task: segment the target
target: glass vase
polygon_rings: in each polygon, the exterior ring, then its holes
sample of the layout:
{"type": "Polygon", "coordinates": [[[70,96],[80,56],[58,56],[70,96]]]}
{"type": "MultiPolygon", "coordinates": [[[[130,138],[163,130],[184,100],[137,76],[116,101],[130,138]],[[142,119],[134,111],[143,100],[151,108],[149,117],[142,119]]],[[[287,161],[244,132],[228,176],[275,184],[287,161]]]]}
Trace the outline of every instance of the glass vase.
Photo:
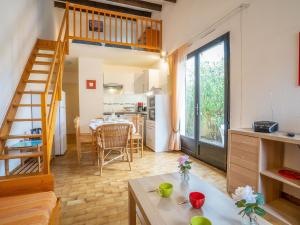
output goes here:
{"type": "Polygon", "coordinates": [[[190,178],[189,170],[185,170],[180,172],[181,174],[181,178],[183,182],[188,182],[190,178]]]}
{"type": "Polygon", "coordinates": [[[242,225],[259,225],[257,221],[256,217],[254,213],[251,213],[253,214],[243,216],[241,219],[242,225]]]}

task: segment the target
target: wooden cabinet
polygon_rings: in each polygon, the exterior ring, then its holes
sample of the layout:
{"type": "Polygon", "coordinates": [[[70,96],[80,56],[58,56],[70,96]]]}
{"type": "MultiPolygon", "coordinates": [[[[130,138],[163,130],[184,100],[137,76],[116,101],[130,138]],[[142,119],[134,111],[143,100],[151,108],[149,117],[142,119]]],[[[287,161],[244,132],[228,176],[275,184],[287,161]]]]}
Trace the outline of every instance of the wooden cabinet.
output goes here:
{"type": "Polygon", "coordinates": [[[141,45],[146,45],[148,47],[159,48],[157,47],[161,46],[160,39],[160,30],[155,29],[147,28],[142,34],[138,40],[138,43],[141,45]]]}
{"type": "Polygon", "coordinates": [[[237,187],[241,187],[246,185],[250,185],[252,187],[257,191],[258,189],[258,173],[254,171],[244,167],[238,165],[232,164],[231,163],[230,170],[230,174],[231,178],[229,184],[228,183],[228,188],[230,193],[234,192],[234,191],[237,187]]]}
{"type": "Polygon", "coordinates": [[[230,133],[230,144],[228,162],[228,191],[233,192],[236,188],[240,186],[251,185],[257,192],[258,184],[258,160],[259,142],[259,138],[253,137],[238,134],[230,133]]]}
{"type": "Polygon", "coordinates": [[[255,137],[243,136],[245,135],[232,134],[231,137],[231,147],[230,162],[231,164],[235,164],[252,171],[258,172],[258,157],[259,143],[259,139],[255,137]]]}
{"type": "Polygon", "coordinates": [[[134,92],[138,94],[143,93],[145,93],[149,91],[153,88],[160,88],[160,71],[155,69],[149,69],[142,72],[144,73],[141,74],[136,74],[136,77],[134,83],[134,92]]]}
{"type": "Polygon", "coordinates": [[[292,197],[293,193],[286,193],[287,188],[296,192],[300,192],[300,181],[286,178],[281,176],[278,172],[281,169],[287,169],[284,165],[285,144],[289,144],[300,145],[300,136],[298,135],[292,138],[291,137],[287,137],[285,133],[279,132],[270,134],[253,132],[252,129],[237,129],[229,131],[229,143],[227,177],[227,184],[228,192],[232,193],[237,187],[248,185],[252,186],[255,190],[264,194],[266,202],[265,209],[276,221],[280,221],[280,224],[296,225],[300,225],[300,213],[299,199],[292,197]]]}

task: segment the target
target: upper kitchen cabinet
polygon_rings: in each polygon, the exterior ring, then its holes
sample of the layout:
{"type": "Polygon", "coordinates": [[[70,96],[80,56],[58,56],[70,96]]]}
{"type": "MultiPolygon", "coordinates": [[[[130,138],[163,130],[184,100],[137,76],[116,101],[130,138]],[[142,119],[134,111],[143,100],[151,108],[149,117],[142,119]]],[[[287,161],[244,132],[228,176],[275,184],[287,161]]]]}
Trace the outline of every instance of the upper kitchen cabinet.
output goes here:
{"type": "Polygon", "coordinates": [[[160,71],[156,69],[147,69],[149,70],[144,70],[142,74],[136,74],[136,77],[134,83],[134,92],[137,93],[145,93],[149,91],[153,88],[160,88],[160,81],[159,74],[160,76],[160,71]]]}

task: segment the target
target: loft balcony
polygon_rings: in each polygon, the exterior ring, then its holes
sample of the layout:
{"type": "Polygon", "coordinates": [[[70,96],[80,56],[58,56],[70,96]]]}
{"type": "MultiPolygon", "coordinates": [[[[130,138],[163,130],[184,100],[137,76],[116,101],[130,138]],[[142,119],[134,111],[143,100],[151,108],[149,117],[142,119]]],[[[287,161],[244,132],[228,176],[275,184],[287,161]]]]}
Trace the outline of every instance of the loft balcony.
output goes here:
{"type": "Polygon", "coordinates": [[[69,29],[68,38],[74,41],[98,43],[105,46],[116,47],[120,47],[132,49],[156,52],[160,52],[162,47],[162,21],[140,16],[138,16],[122,13],[75,4],[66,3],[66,16],[69,29]]]}

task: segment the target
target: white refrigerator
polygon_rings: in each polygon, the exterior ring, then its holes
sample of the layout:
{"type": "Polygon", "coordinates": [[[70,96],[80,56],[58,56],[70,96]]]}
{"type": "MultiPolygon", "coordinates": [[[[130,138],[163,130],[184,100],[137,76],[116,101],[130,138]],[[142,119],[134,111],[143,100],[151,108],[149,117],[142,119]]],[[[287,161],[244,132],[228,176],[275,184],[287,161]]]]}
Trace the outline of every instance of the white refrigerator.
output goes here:
{"type": "Polygon", "coordinates": [[[170,95],[155,95],[148,98],[148,105],[147,103],[148,111],[148,119],[146,122],[146,146],[155,151],[155,152],[159,152],[168,151],[168,147],[171,131],[170,108],[170,95]]]}
{"type": "Polygon", "coordinates": [[[64,155],[67,149],[67,145],[66,128],[66,109],[65,96],[65,92],[62,92],[62,99],[59,104],[59,106],[57,111],[56,126],[54,137],[54,146],[53,144],[55,155],[64,155]]]}

